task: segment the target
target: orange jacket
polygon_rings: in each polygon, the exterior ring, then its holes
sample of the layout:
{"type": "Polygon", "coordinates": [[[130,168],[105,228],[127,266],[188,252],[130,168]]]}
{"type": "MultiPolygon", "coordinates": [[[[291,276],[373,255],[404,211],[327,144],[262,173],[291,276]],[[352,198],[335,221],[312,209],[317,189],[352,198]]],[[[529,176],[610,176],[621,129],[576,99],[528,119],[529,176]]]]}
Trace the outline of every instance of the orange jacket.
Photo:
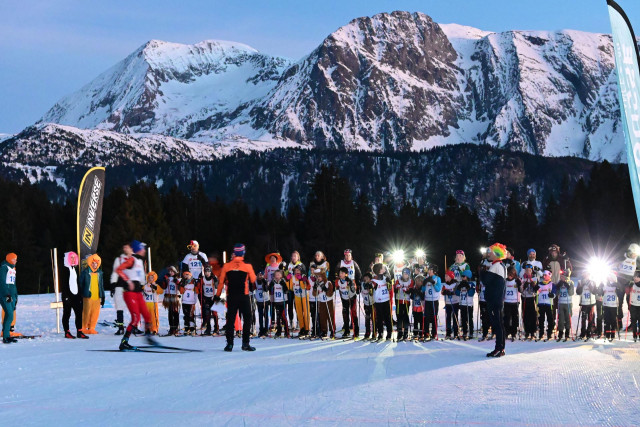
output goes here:
{"type": "Polygon", "coordinates": [[[226,283],[228,285],[227,292],[228,295],[249,295],[250,291],[250,283],[254,283],[257,279],[252,266],[244,261],[244,257],[234,257],[231,261],[225,264],[222,268],[216,294],[219,297],[226,283]]]}

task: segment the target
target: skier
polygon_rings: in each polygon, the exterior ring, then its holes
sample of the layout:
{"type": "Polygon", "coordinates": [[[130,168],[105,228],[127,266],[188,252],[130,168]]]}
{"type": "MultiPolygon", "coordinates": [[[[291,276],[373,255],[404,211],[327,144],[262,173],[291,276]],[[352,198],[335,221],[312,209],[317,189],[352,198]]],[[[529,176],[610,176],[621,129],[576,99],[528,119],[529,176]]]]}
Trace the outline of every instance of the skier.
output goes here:
{"type": "Polygon", "coordinates": [[[423,289],[425,278],[420,274],[415,276],[413,285],[410,287],[409,292],[412,303],[413,325],[413,340],[423,340],[424,320],[423,316],[424,310],[424,299],[425,295],[423,289]]]}
{"type": "Polygon", "coordinates": [[[78,255],[74,252],[65,252],[63,263],[66,269],[62,269],[61,279],[60,282],[63,306],[62,326],[65,332],[65,338],[70,339],[80,338],[89,339],[82,331],[82,323],[83,301],[82,295],[78,289],[78,279],[77,275],[78,259],[78,255]],[[69,324],[71,314],[72,310],[75,316],[76,335],[71,334],[69,324]]]}
{"type": "MultiPolygon", "coordinates": [[[[293,251],[291,255],[290,261],[287,266],[284,276],[288,279],[289,276],[294,276],[294,270],[297,266],[300,270],[300,275],[306,275],[306,269],[305,265],[301,262],[300,257],[300,253],[297,251],[293,251]]],[[[289,290],[287,294],[287,307],[289,319],[289,323],[293,330],[294,322],[294,310],[297,306],[295,302],[295,291],[293,287],[289,285],[289,290]]],[[[298,326],[303,327],[300,324],[300,319],[298,316],[298,326]]]]}
{"type": "Polygon", "coordinates": [[[179,333],[180,325],[179,314],[181,303],[181,294],[179,290],[179,281],[177,277],[178,271],[175,266],[169,266],[167,270],[167,274],[160,283],[160,287],[164,290],[164,295],[162,303],[168,314],[169,330],[167,335],[175,335],[179,333]]]}
{"type": "Polygon", "coordinates": [[[385,275],[385,268],[383,264],[375,264],[373,268],[375,277],[372,281],[376,324],[375,328],[377,331],[378,336],[377,341],[381,341],[383,338],[383,322],[387,331],[386,340],[391,342],[393,330],[392,326],[391,309],[390,305],[392,288],[385,275]]]}
{"type": "Polygon", "coordinates": [[[234,247],[234,256],[232,260],[223,266],[219,280],[217,292],[214,298],[214,303],[220,301],[220,296],[226,281],[227,283],[227,319],[225,331],[226,333],[227,345],[224,350],[232,352],[234,335],[233,324],[238,312],[242,313],[243,324],[242,337],[242,351],[255,351],[255,348],[250,345],[251,325],[251,303],[249,295],[250,291],[250,283],[255,283],[256,277],[252,266],[244,261],[245,249],[244,244],[236,244],[234,247]]]}
{"type": "Polygon", "coordinates": [[[353,258],[351,249],[345,249],[344,253],[344,257],[341,261],[339,267],[343,267],[347,269],[347,276],[354,283],[360,283],[362,274],[361,270],[357,262],[353,258]]]}
{"type": "Polygon", "coordinates": [[[507,268],[507,277],[505,284],[504,317],[504,323],[506,338],[510,338],[512,342],[516,339],[519,323],[519,315],[520,291],[522,283],[518,277],[518,273],[515,266],[512,265],[507,268]]]}
{"type": "Polygon", "coordinates": [[[163,293],[163,289],[156,283],[158,276],[154,271],[150,271],[147,275],[145,284],[143,287],[143,293],[147,309],[150,315],[150,322],[145,325],[145,335],[158,335],[159,325],[158,300],[158,295],[163,293]]]}
{"type": "Polygon", "coordinates": [[[595,308],[597,288],[595,281],[591,280],[589,272],[585,271],[582,278],[579,282],[575,293],[580,296],[580,307],[581,311],[580,315],[581,321],[581,328],[580,339],[588,340],[596,332],[594,319],[595,317],[595,308]]]}
{"type": "Polygon", "coordinates": [[[537,330],[537,293],[539,288],[538,281],[538,276],[534,272],[534,266],[528,262],[523,269],[524,273],[521,280],[522,285],[521,289],[522,299],[522,315],[524,331],[524,338],[530,341],[536,338],[537,330]]]}
{"type": "MultiPolygon", "coordinates": [[[[532,248],[527,251],[527,261],[524,263],[531,265],[532,271],[539,280],[542,273],[543,267],[542,263],[536,259],[537,254],[534,248],[532,248]]],[[[520,277],[522,278],[525,269],[523,268],[520,273],[520,277]]]]}
{"type": "Polygon", "coordinates": [[[315,278],[313,293],[316,299],[319,317],[320,318],[319,325],[321,331],[320,336],[323,340],[329,336],[333,340],[335,337],[335,323],[333,299],[334,291],[333,283],[327,279],[325,270],[319,269],[312,270],[315,278]]]}
{"type": "Polygon", "coordinates": [[[433,339],[437,339],[437,329],[438,325],[437,316],[439,308],[440,292],[441,294],[442,286],[441,280],[437,273],[437,264],[429,264],[425,281],[422,289],[424,294],[425,304],[425,310],[424,323],[423,327],[425,340],[429,341],[433,339]]]}
{"type": "Polygon", "coordinates": [[[354,282],[349,276],[349,269],[346,267],[339,267],[339,276],[335,283],[335,289],[339,292],[342,304],[343,326],[344,324],[342,339],[350,338],[350,324],[353,324],[353,339],[357,338],[359,335],[359,320],[357,314],[357,295],[360,291],[354,282]]]}
{"type": "Polygon", "coordinates": [[[560,280],[556,285],[556,292],[558,296],[558,324],[557,328],[558,334],[557,341],[564,339],[565,343],[571,336],[571,318],[573,310],[572,309],[572,297],[575,293],[574,284],[569,278],[567,272],[562,271],[560,275],[560,280]]]}
{"type": "Polygon", "coordinates": [[[462,271],[461,275],[461,279],[456,288],[455,293],[459,300],[459,311],[460,315],[459,322],[463,340],[473,339],[473,332],[474,328],[473,317],[473,312],[475,289],[476,287],[474,282],[470,281],[471,277],[471,271],[467,269],[462,271]]]}
{"type": "MultiPolygon", "coordinates": [[[[218,285],[218,281],[217,276],[213,275],[211,266],[208,263],[204,268],[204,275],[199,278],[198,288],[200,297],[201,304],[202,320],[201,329],[205,329],[202,334],[207,336],[212,334],[211,325],[211,315],[214,295],[218,285]]],[[[218,334],[218,322],[216,317],[214,324],[214,333],[218,334]]]]}
{"type": "Polygon", "coordinates": [[[637,342],[639,336],[640,328],[640,271],[635,271],[632,281],[628,287],[628,294],[630,325],[633,332],[633,336],[634,342],[637,342]]]}
{"type": "MultiPolygon", "coordinates": [[[[311,273],[309,276],[309,281],[312,288],[317,280],[313,272],[318,269],[325,274],[325,278],[329,276],[330,266],[323,252],[321,251],[317,251],[314,256],[314,260],[310,263],[309,270],[311,273]]],[[[320,305],[314,292],[309,292],[308,295],[309,298],[310,312],[312,319],[312,337],[320,337],[321,333],[320,326],[320,319],[319,315],[320,309],[320,305]]]]}
{"type": "MultiPolygon", "coordinates": [[[[290,305],[295,305],[295,309],[300,328],[298,338],[305,338],[309,333],[310,328],[309,321],[309,307],[307,295],[309,287],[309,281],[304,273],[305,269],[303,265],[299,264],[292,269],[290,274],[287,275],[287,284],[288,288],[293,290],[293,303],[290,305]]],[[[290,316],[291,320],[294,316],[290,316]]]]}
{"type": "Polygon", "coordinates": [[[411,270],[406,266],[402,271],[400,278],[395,281],[394,289],[396,297],[397,338],[398,341],[407,341],[410,325],[409,316],[409,312],[411,304],[411,297],[409,291],[415,284],[411,278],[411,270]]]}
{"type": "Polygon", "coordinates": [[[456,250],[455,261],[450,267],[449,270],[453,272],[455,281],[458,282],[461,280],[462,273],[467,270],[470,271],[470,267],[466,260],[466,256],[464,250],[456,250]]]}
{"type": "Polygon", "coordinates": [[[0,266],[0,305],[4,313],[2,335],[4,344],[14,343],[18,342],[17,339],[11,336],[11,325],[13,321],[15,308],[18,300],[18,296],[16,282],[16,271],[17,255],[13,252],[6,255],[5,259],[0,266]]]}
{"type": "Polygon", "coordinates": [[[487,339],[490,325],[490,319],[485,298],[485,287],[481,278],[484,272],[488,271],[492,264],[489,260],[489,248],[482,253],[482,260],[478,267],[478,275],[479,279],[476,286],[476,291],[478,294],[478,304],[480,319],[482,334],[481,338],[478,340],[481,342],[487,339]]]}
{"type": "Polygon", "coordinates": [[[506,247],[498,242],[489,247],[490,252],[489,259],[492,263],[491,267],[485,272],[483,272],[482,279],[485,286],[485,297],[491,321],[491,326],[496,338],[495,347],[493,351],[487,354],[487,357],[500,357],[505,355],[505,343],[503,317],[503,310],[505,287],[506,270],[501,261],[506,257],[506,247]]]}
{"type": "Polygon", "coordinates": [[[385,263],[384,262],[384,254],[382,253],[376,253],[374,259],[374,261],[370,264],[369,269],[369,271],[373,279],[374,274],[373,271],[373,266],[376,264],[381,264],[385,265],[385,275],[388,279],[391,282],[392,278],[389,268],[387,268],[385,263]]]}
{"type": "MultiPolygon", "coordinates": [[[[184,326],[184,335],[195,336],[196,334],[195,309],[197,302],[197,296],[200,292],[199,287],[199,283],[193,276],[190,270],[183,270],[182,279],[179,284],[179,289],[182,296],[182,306],[184,326]]],[[[230,324],[227,323],[228,328],[230,324]]]]}
{"type": "MultiPolygon", "coordinates": [[[[282,256],[277,252],[266,254],[265,258],[266,264],[264,271],[265,271],[265,277],[268,284],[272,282],[275,271],[279,270],[283,261],[282,256]]],[[[271,304],[270,308],[271,310],[270,314],[271,320],[270,330],[275,332],[275,325],[274,321],[276,320],[275,307],[272,293],[269,295],[271,304]]]]}
{"type": "Polygon", "coordinates": [[[551,338],[554,329],[555,321],[552,309],[552,302],[555,296],[555,286],[552,280],[552,273],[546,269],[543,273],[542,281],[539,284],[537,299],[537,303],[539,315],[538,321],[539,333],[539,339],[543,339],[545,319],[547,323],[547,336],[544,340],[545,342],[551,338]]]}
{"type": "Polygon", "coordinates": [[[283,327],[284,329],[285,337],[290,339],[289,328],[285,304],[286,304],[286,295],[288,291],[288,287],[286,282],[283,277],[283,270],[276,270],[273,275],[273,279],[269,284],[269,292],[273,297],[274,308],[277,321],[275,338],[281,338],[283,327]]]}
{"type": "MultiPolygon", "coordinates": [[[[560,278],[560,272],[565,270],[569,276],[573,268],[570,261],[565,252],[561,254],[559,245],[553,244],[549,248],[548,253],[543,262],[544,269],[551,272],[551,281],[555,284],[559,282],[560,278]]],[[[552,315],[554,319],[556,318],[558,302],[557,299],[557,294],[551,305],[552,315]]]]}
{"type": "Polygon", "coordinates": [[[116,325],[118,329],[114,335],[124,335],[124,310],[126,307],[123,297],[124,290],[122,286],[123,282],[118,280],[119,278],[117,273],[117,269],[122,262],[133,254],[132,248],[129,243],[125,243],[122,248],[122,254],[115,259],[113,265],[112,273],[110,277],[111,286],[110,295],[113,300],[116,313],[116,325]]]}
{"type": "Polygon", "coordinates": [[[100,268],[101,260],[97,254],[92,254],[87,259],[87,263],[88,267],[81,271],[78,285],[81,290],[83,298],[83,313],[82,320],[84,334],[97,334],[96,327],[100,312],[100,308],[104,306],[105,298],[103,283],[103,273],[100,268]]]}
{"type": "MultiPolygon", "coordinates": [[[[122,262],[116,270],[120,279],[126,283],[123,298],[131,315],[131,321],[127,327],[120,343],[119,349],[123,351],[136,350],[128,342],[134,327],[136,327],[140,321],[140,316],[144,317],[145,323],[150,323],[150,316],[146,306],[142,292],[142,288],[145,281],[145,266],[146,244],[135,240],[131,244],[133,254],[122,262]]],[[[148,335],[147,342],[154,346],[158,344],[148,335]]]]}
{"type": "MultiPolygon", "coordinates": [[[[628,248],[624,255],[625,259],[619,265],[617,271],[619,293],[618,294],[618,310],[617,314],[618,324],[618,329],[622,329],[623,307],[625,295],[625,290],[627,286],[632,280],[637,267],[637,260],[640,255],[640,245],[633,243],[628,248]]],[[[629,301],[627,296],[627,298],[627,304],[629,301]]]]}
{"type": "Polygon", "coordinates": [[[260,270],[258,273],[254,292],[257,305],[259,326],[259,330],[258,337],[266,337],[269,323],[269,317],[270,301],[268,295],[268,285],[264,276],[264,271],[260,270]]]}
{"type": "Polygon", "coordinates": [[[184,258],[181,265],[181,271],[190,271],[192,275],[193,279],[197,281],[204,270],[204,266],[208,264],[208,258],[205,253],[204,253],[199,250],[200,246],[198,241],[194,240],[191,240],[187,247],[190,251],[184,258]]]}
{"type": "Polygon", "coordinates": [[[459,305],[459,296],[455,295],[455,290],[458,284],[458,283],[455,279],[455,273],[449,269],[445,274],[445,282],[443,285],[442,292],[445,302],[446,326],[446,334],[445,339],[459,338],[459,327],[458,323],[459,305]],[[453,336],[451,335],[453,330],[453,336]]]}
{"type": "Polygon", "coordinates": [[[610,273],[607,278],[606,282],[602,288],[603,298],[604,322],[604,331],[605,339],[613,340],[617,331],[618,331],[617,324],[618,300],[619,289],[618,282],[616,275],[612,273],[610,273]]]}
{"type": "Polygon", "coordinates": [[[375,325],[373,325],[372,317],[373,305],[373,289],[371,281],[373,276],[370,272],[366,272],[362,278],[361,290],[360,294],[362,298],[364,310],[365,332],[363,339],[368,340],[375,335],[375,325]]]}

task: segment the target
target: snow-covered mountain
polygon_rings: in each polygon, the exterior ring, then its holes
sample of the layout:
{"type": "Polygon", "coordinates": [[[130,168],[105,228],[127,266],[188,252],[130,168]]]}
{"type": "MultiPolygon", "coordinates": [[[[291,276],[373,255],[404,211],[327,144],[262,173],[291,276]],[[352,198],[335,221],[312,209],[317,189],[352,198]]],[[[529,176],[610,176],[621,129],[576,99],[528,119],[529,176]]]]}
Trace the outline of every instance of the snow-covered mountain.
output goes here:
{"type": "Polygon", "coordinates": [[[61,100],[43,116],[39,123],[52,122],[85,129],[102,129],[122,133],[157,134],[231,148],[238,142],[259,141],[277,145],[287,142],[314,148],[418,151],[425,148],[467,142],[490,145],[547,156],[575,156],[596,160],[625,161],[611,36],[575,31],[512,31],[493,33],[454,24],[439,25],[423,13],[393,12],[355,19],[328,36],[313,52],[296,62],[263,54],[243,44],[208,40],[191,46],[152,40],[75,93],[61,100]]]}

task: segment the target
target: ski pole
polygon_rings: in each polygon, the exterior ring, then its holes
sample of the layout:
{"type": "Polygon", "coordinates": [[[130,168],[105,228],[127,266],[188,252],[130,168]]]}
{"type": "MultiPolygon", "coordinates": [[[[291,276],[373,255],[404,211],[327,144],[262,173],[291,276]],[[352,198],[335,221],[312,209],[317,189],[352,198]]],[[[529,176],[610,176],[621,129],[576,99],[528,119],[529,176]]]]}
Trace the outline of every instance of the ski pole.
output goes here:
{"type": "Polygon", "coordinates": [[[579,314],[577,321],[577,323],[575,332],[574,337],[578,338],[578,328],[580,328],[580,322],[582,314],[582,306],[578,306],[580,307],[579,314]]]}
{"type": "MultiPolygon", "coordinates": [[[[629,328],[630,312],[630,306],[628,306],[627,320],[626,324],[625,333],[625,341],[627,340],[628,328],[629,328]]],[[[628,299],[629,301],[629,298],[628,299]]]]}

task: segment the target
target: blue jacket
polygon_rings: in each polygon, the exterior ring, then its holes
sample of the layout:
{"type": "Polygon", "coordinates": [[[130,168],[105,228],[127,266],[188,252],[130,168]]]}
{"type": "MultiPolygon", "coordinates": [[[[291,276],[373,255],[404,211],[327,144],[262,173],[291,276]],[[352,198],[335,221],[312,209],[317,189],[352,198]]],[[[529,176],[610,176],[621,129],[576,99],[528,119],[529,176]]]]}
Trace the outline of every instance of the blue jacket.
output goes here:
{"type": "MultiPolygon", "coordinates": [[[[83,269],[78,281],[79,294],[80,292],[84,298],[91,298],[90,285],[91,287],[91,270],[88,266],[87,268],[83,269]]],[[[99,296],[100,300],[104,300],[105,297],[103,283],[103,271],[99,268],[95,271],[98,275],[99,296]]]]}
{"type": "Polygon", "coordinates": [[[17,292],[17,288],[15,284],[7,284],[7,275],[10,268],[14,268],[15,266],[10,264],[4,260],[0,266],[0,297],[4,303],[6,296],[11,296],[13,302],[17,302],[18,295],[17,292]]]}

